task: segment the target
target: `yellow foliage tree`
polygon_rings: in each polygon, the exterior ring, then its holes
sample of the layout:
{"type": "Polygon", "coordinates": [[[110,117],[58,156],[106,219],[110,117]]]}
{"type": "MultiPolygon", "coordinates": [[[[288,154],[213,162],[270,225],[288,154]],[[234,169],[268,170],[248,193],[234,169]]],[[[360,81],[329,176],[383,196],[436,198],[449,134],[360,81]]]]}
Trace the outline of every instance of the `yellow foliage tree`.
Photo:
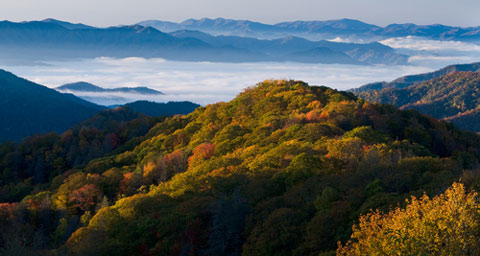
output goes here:
{"type": "Polygon", "coordinates": [[[480,255],[480,203],[477,192],[466,193],[463,184],[455,183],[445,193],[431,199],[425,195],[419,199],[412,197],[405,209],[397,208],[386,214],[382,214],[378,210],[361,217],[358,225],[354,225],[351,240],[344,245],[339,242],[339,247],[336,255],[458,255],[480,255]]]}

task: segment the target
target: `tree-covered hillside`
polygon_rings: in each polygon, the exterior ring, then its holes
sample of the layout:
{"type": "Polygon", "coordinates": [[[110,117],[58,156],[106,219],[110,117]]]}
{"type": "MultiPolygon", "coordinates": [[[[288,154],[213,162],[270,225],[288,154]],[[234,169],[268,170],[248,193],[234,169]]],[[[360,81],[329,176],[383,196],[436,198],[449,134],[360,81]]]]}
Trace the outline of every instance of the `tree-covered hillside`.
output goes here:
{"type": "Polygon", "coordinates": [[[480,102],[479,98],[480,88],[480,73],[476,72],[454,72],[447,75],[403,88],[396,88],[392,87],[379,90],[370,90],[358,93],[359,96],[371,102],[375,102],[393,104],[403,109],[415,109],[423,113],[434,117],[440,119],[448,120],[463,129],[480,132],[480,119],[479,112],[480,102]]]}
{"type": "Polygon", "coordinates": [[[145,135],[154,124],[164,118],[151,118],[135,112],[125,107],[102,111],[59,135],[53,132],[45,134],[26,137],[19,144],[10,143],[0,144],[0,202],[11,202],[20,201],[26,195],[57,186],[72,168],[85,165],[94,159],[108,155],[117,150],[125,150],[122,148],[132,148],[141,141],[140,137],[145,135]]]}
{"type": "Polygon", "coordinates": [[[336,255],[383,255],[387,256],[394,255],[480,255],[478,240],[480,233],[480,200],[476,191],[468,192],[463,184],[455,183],[444,193],[432,198],[424,195],[420,198],[412,197],[407,203],[406,207],[397,207],[386,214],[379,211],[371,212],[364,216],[360,217],[358,224],[354,224],[352,238],[345,246],[340,244],[336,255]]]}
{"type": "Polygon", "coordinates": [[[443,76],[456,72],[476,72],[480,71],[480,62],[475,63],[450,65],[438,70],[431,72],[427,73],[404,76],[396,79],[390,82],[376,82],[364,85],[358,88],[351,89],[350,91],[356,93],[361,93],[375,90],[379,90],[387,88],[396,88],[398,89],[403,88],[443,76]]]}
{"type": "Polygon", "coordinates": [[[63,94],[54,90],[18,77],[9,72],[0,69],[0,143],[6,141],[19,141],[24,137],[33,135],[38,133],[55,132],[62,132],[106,108],[81,99],[69,94],[63,94]]]}
{"type": "Polygon", "coordinates": [[[95,159],[55,179],[57,183],[38,193],[33,193],[17,203],[0,203],[0,230],[7,230],[0,239],[5,252],[83,255],[334,255],[337,248],[337,242],[346,243],[359,216],[369,213],[371,209],[387,210],[397,205],[402,206],[411,195],[438,195],[460,178],[473,187],[480,179],[471,169],[477,168],[480,157],[480,137],[473,133],[461,131],[445,121],[438,121],[412,110],[401,110],[389,105],[371,104],[350,94],[325,87],[310,86],[301,81],[264,81],[247,89],[231,101],[198,108],[189,115],[171,117],[157,123],[132,147],[123,147],[107,157],[95,159]]]}

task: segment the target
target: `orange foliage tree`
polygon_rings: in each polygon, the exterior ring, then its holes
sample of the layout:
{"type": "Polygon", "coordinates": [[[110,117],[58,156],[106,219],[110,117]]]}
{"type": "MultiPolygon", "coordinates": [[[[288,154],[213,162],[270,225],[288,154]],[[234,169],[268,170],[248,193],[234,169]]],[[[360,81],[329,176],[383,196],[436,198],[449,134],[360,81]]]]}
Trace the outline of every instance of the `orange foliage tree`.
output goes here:
{"type": "Polygon", "coordinates": [[[431,199],[425,195],[419,199],[412,197],[405,209],[397,208],[386,214],[376,211],[360,217],[359,225],[354,225],[351,240],[344,245],[340,244],[336,255],[480,255],[480,243],[478,239],[480,235],[480,203],[477,192],[466,193],[463,184],[455,183],[445,193],[431,199]]]}
{"type": "Polygon", "coordinates": [[[188,160],[189,167],[190,166],[194,165],[199,161],[206,160],[213,156],[213,155],[215,151],[215,144],[209,143],[204,143],[199,145],[193,150],[193,154],[188,160]]]}

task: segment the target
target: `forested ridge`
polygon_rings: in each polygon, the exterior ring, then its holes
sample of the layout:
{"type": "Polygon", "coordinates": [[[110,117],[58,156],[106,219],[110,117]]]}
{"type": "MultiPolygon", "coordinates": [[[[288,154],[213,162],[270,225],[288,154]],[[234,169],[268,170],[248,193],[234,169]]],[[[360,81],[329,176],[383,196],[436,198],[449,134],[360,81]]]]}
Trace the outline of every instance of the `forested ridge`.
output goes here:
{"type": "Polygon", "coordinates": [[[450,65],[438,70],[432,72],[405,76],[396,79],[390,82],[376,82],[364,85],[360,87],[351,89],[350,91],[356,93],[360,93],[369,91],[378,90],[389,88],[395,88],[399,89],[404,88],[423,82],[437,78],[457,72],[480,72],[480,62],[474,62],[476,63],[450,65]]]}
{"type": "Polygon", "coordinates": [[[454,72],[423,82],[411,85],[404,88],[390,87],[379,90],[368,90],[358,93],[359,96],[371,102],[385,103],[395,105],[403,109],[415,109],[423,113],[439,119],[443,119],[453,123],[460,128],[477,132],[480,131],[479,99],[480,87],[480,73],[476,72],[454,72]]]}
{"type": "MultiPolygon", "coordinates": [[[[268,80],[247,89],[231,101],[197,108],[193,113],[156,120],[144,117],[123,123],[115,134],[126,134],[118,145],[93,156],[55,168],[33,189],[22,199],[8,194],[10,200],[0,204],[0,246],[5,255],[39,254],[50,255],[336,255],[373,255],[369,241],[377,245],[389,240],[389,229],[380,233],[375,223],[401,223],[406,218],[421,228],[423,219],[407,218],[400,211],[429,212],[439,209],[432,206],[455,199],[460,213],[469,224],[478,220],[477,216],[470,217],[477,208],[475,193],[465,192],[477,188],[480,180],[476,170],[480,156],[480,137],[474,133],[460,130],[446,121],[439,121],[413,110],[402,110],[390,105],[370,103],[347,92],[340,92],[326,87],[312,86],[300,81],[268,80]],[[388,234],[371,238],[371,233],[388,234]]],[[[13,159],[30,159],[31,153],[17,154],[22,145],[4,144],[0,151],[2,168],[12,182],[24,183],[29,179],[35,180],[36,171],[20,175],[11,169],[13,159]]],[[[65,155],[70,147],[64,147],[67,135],[53,135],[53,143],[34,154],[46,158],[52,154],[65,155]]],[[[81,131],[71,130],[76,144],[86,146],[88,152],[98,144],[85,142],[81,131]]],[[[447,250],[441,240],[428,253],[440,255],[447,250]]],[[[111,127],[105,126],[98,141],[106,142],[111,127]]],[[[479,232],[476,225],[465,226],[466,232],[479,232]]],[[[477,242],[466,239],[462,248],[468,248],[477,242]]],[[[395,255],[399,250],[393,247],[383,255],[395,255]]],[[[413,246],[405,238],[398,246],[413,246]]],[[[35,143],[31,138],[22,143],[35,143]]]]}

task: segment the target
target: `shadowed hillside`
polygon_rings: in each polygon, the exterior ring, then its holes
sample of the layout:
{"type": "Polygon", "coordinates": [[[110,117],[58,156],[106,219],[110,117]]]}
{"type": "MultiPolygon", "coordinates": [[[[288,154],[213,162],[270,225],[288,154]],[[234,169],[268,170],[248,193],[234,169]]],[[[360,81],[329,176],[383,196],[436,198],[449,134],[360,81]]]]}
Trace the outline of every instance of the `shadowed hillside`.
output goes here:
{"type": "Polygon", "coordinates": [[[63,94],[43,86],[18,77],[4,70],[0,70],[0,142],[7,141],[18,141],[23,137],[39,133],[54,132],[62,132],[105,108],[83,100],[70,94],[63,94]]]}
{"type": "Polygon", "coordinates": [[[148,116],[159,117],[168,115],[184,114],[188,114],[192,112],[197,108],[201,106],[199,105],[188,101],[182,102],[178,102],[158,103],[146,101],[138,101],[130,103],[123,105],[139,113],[142,113],[148,116]]]}

